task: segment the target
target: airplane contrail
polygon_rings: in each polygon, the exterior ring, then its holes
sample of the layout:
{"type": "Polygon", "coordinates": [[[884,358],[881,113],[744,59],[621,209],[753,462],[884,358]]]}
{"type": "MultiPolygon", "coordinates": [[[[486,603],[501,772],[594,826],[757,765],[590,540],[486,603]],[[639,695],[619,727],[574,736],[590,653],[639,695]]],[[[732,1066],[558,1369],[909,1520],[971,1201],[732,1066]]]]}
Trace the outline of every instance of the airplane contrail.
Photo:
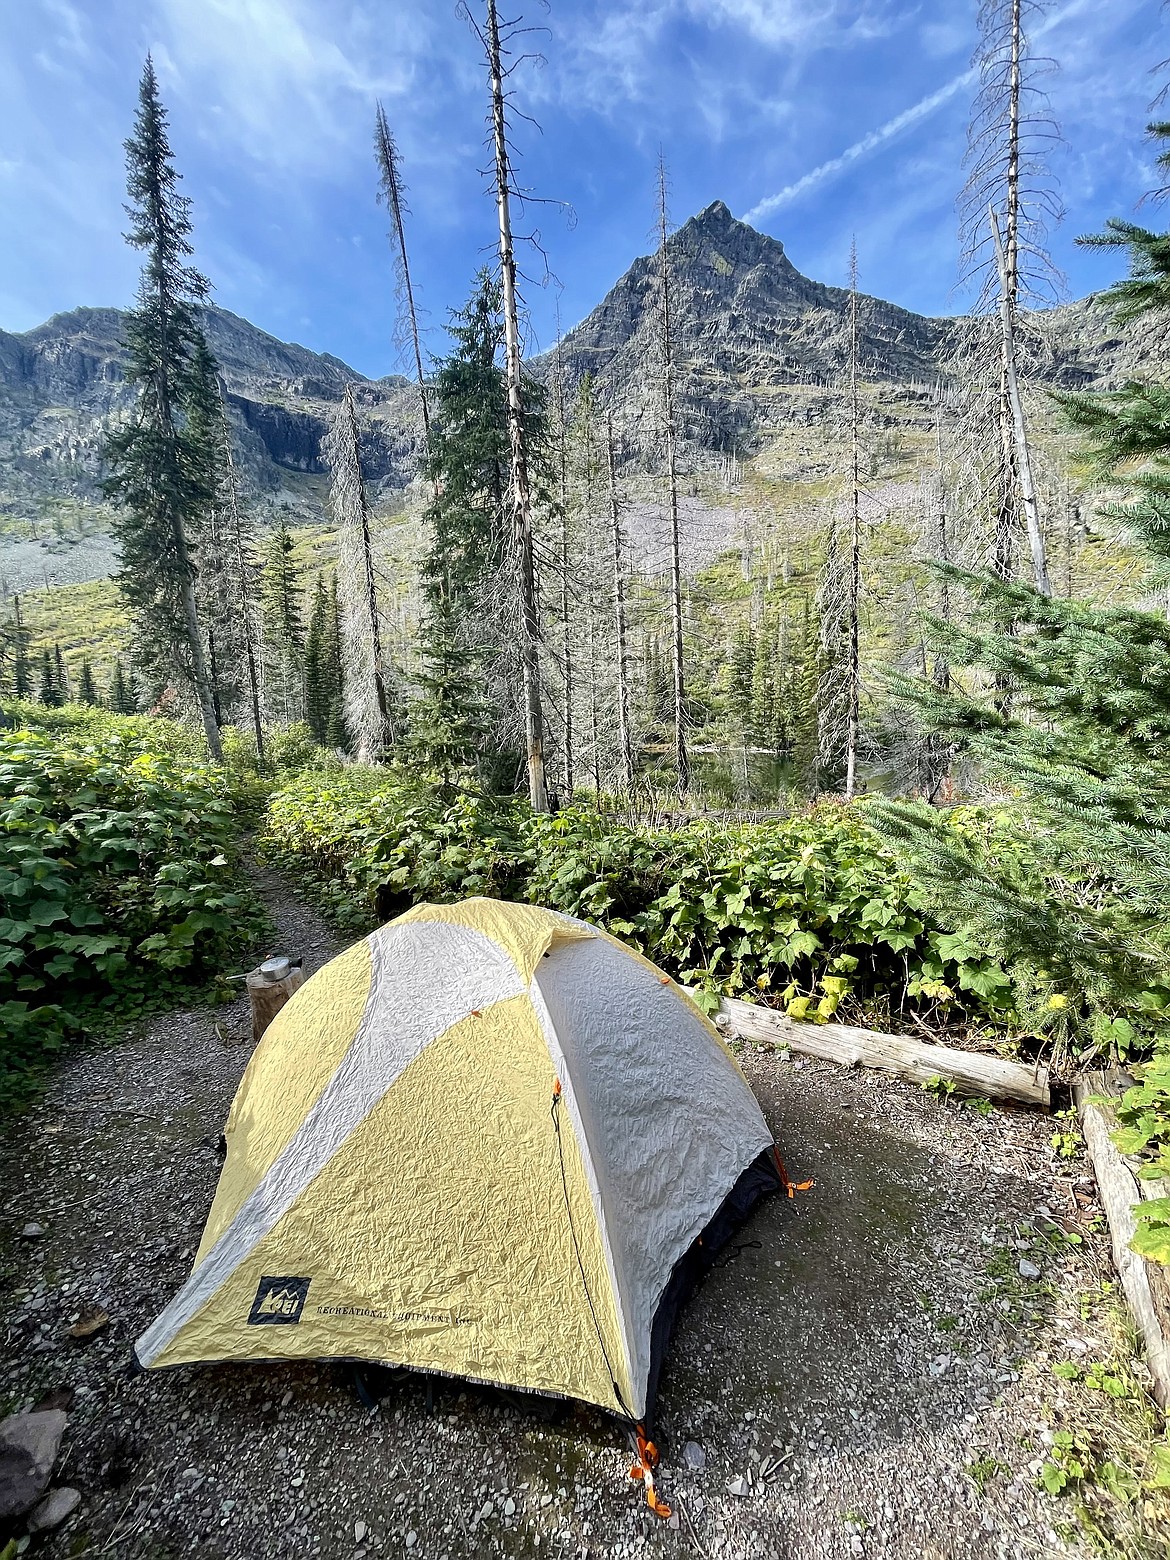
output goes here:
{"type": "Polygon", "coordinates": [[[926,117],[976,79],[976,70],[970,69],[956,76],[934,92],[867,134],[837,156],[819,165],[791,184],[758,202],[743,218],[749,223],[755,223],[824,181],[833,177],[854,162],[889,141],[909,126],[926,117]]]}
{"type": "MultiPolygon", "coordinates": [[[[744,220],[750,223],[757,222],[821,183],[833,177],[856,161],[885,144],[911,125],[928,116],[957,93],[976,82],[979,68],[973,67],[955,76],[935,91],[860,139],[837,156],[823,163],[774,194],[763,198],[745,215],[744,220]]],[[[1086,8],[1087,0],[1068,0],[1067,4],[1047,16],[1033,32],[1034,40],[1046,36],[1062,23],[1086,8]]]]}

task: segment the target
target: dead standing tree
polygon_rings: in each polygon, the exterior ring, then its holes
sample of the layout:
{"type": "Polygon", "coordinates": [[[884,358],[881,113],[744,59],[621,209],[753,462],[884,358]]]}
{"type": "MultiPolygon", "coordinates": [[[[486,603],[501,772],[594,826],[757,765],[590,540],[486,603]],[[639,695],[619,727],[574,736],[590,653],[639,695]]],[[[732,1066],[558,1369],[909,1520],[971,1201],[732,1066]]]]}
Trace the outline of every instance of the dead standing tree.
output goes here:
{"type": "MultiPolygon", "coordinates": [[[[1025,27],[1042,16],[1047,0],[983,0],[979,12],[980,44],[973,61],[980,81],[968,134],[967,179],[960,200],[964,279],[978,285],[976,312],[985,317],[994,306],[999,314],[998,382],[986,421],[995,424],[991,477],[994,483],[995,532],[992,556],[993,569],[1002,579],[1011,577],[1018,516],[1022,513],[1028,535],[1036,588],[1051,594],[1020,388],[1022,352],[1021,309],[1053,300],[1061,281],[1046,250],[1047,225],[1063,215],[1059,198],[1045,162],[1046,148],[1060,137],[1036,78],[1053,62],[1032,55],[1025,27]]],[[[986,335],[978,334],[977,349],[988,344],[986,335]]]]}
{"type": "Polygon", "coordinates": [[[856,241],[851,243],[850,270],[849,405],[851,462],[850,499],[850,547],[847,589],[848,667],[845,755],[846,762],[845,797],[851,800],[855,792],[860,713],[860,614],[861,550],[860,431],[858,377],[858,283],[856,241]]]}
{"type": "Polygon", "coordinates": [[[331,502],[338,535],[338,582],[346,656],[345,699],[346,723],[364,763],[379,761],[393,736],[385,681],[369,510],[360,451],[360,436],[351,387],[347,385],[323,444],[323,453],[331,472],[331,502]]]}
{"type": "Polygon", "coordinates": [[[258,764],[263,770],[265,757],[258,664],[258,635],[256,619],[256,604],[251,587],[251,569],[245,551],[245,526],[240,504],[239,486],[233,453],[231,431],[226,408],[226,393],[222,382],[217,380],[224,455],[223,492],[231,534],[232,558],[236,575],[236,586],[243,631],[243,641],[258,764]]]}
{"type": "Polygon", "coordinates": [[[607,481],[613,556],[613,602],[615,621],[618,683],[618,712],[623,784],[628,794],[632,792],[635,776],[630,714],[623,544],[615,464],[614,438],[612,412],[606,412],[607,481]]]}
{"type": "Polygon", "coordinates": [[[658,268],[659,274],[658,335],[662,380],[662,407],[667,475],[670,535],[672,670],[674,712],[674,753],[679,796],[685,796],[690,787],[690,769],[686,738],[684,652],[677,463],[677,435],[674,390],[674,367],[671,304],[671,279],[668,246],[667,182],[664,160],[660,155],[658,165],[658,268]]]}
{"type": "Polygon", "coordinates": [[[404,217],[408,212],[401,175],[399,154],[380,101],[377,105],[375,135],[375,156],[380,175],[379,199],[386,205],[391,215],[393,227],[393,256],[400,303],[405,317],[400,316],[413,350],[425,441],[429,440],[429,412],[421,350],[419,326],[405,238],[404,217]]]}
{"type": "Polygon", "coordinates": [[[562,679],[564,748],[563,769],[566,802],[572,800],[575,780],[573,740],[574,663],[572,643],[571,572],[571,552],[568,473],[568,432],[564,362],[558,310],[558,331],[552,378],[556,421],[559,491],[559,623],[562,645],[562,679]]]}
{"type": "MultiPolygon", "coordinates": [[[[533,542],[533,513],[524,400],[514,245],[511,218],[511,199],[522,198],[513,185],[507,127],[505,82],[518,61],[503,65],[510,52],[503,42],[495,0],[486,0],[486,32],[478,27],[466,3],[461,8],[483,45],[487,65],[491,106],[490,115],[505,331],[505,371],[511,466],[508,500],[512,515],[521,671],[529,797],[533,810],[545,813],[549,808],[545,776],[544,725],[540,680],[540,628],[533,542]]],[[[505,22],[505,32],[511,37],[517,25],[505,22]]]]}

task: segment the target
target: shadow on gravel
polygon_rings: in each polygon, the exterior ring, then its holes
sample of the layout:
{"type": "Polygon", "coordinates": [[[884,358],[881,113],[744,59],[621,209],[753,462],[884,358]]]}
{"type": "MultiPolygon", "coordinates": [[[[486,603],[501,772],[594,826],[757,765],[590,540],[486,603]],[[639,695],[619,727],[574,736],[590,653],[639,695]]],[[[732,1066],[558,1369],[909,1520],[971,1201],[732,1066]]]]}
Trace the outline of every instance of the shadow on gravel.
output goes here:
{"type": "MultiPolygon", "coordinates": [[[[868,1448],[943,1429],[989,1401],[1008,1373],[994,1346],[994,1274],[1012,1266],[999,1243],[1015,1221],[1028,1221],[1036,1212],[1036,1187],[1024,1177],[939,1153],[871,1118],[863,1091],[845,1074],[833,1079],[771,1069],[766,1080],[752,1079],[793,1180],[815,1179],[814,1187],[791,1200],[774,1198],[761,1207],[681,1317],[661,1383],[662,1436],[696,1436],[703,1427],[765,1418],[780,1442],[843,1450],[863,1439],[868,1448]],[[981,1336],[972,1331],[982,1312],[991,1324],[981,1336]]],[[[1027,1299],[1036,1318],[1048,1303],[1039,1287],[1027,1299]]]]}

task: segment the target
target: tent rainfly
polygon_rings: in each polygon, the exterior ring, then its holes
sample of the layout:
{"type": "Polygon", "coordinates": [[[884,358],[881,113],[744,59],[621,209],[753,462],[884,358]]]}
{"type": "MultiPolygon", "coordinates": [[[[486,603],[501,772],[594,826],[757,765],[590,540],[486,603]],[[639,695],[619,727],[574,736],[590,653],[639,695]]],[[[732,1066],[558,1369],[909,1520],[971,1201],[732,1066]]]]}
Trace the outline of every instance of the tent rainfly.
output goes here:
{"type": "Polygon", "coordinates": [[[759,1198],[782,1184],[782,1171],[760,1109],[720,1036],[681,990],[642,956],[585,922],[540,908],[476,898],[458,904],[416,907],[332,959],[297,991],[266,1032],[245,1072],[226,1125],[227,1157],[191,1277],[135,1345],[141,1366],[162,1367],[200,1361],[335,1358],[383,1362],[586,1401],[637,1422],[646,1420],[674,1313],[699,1275],[759,1198]]]}

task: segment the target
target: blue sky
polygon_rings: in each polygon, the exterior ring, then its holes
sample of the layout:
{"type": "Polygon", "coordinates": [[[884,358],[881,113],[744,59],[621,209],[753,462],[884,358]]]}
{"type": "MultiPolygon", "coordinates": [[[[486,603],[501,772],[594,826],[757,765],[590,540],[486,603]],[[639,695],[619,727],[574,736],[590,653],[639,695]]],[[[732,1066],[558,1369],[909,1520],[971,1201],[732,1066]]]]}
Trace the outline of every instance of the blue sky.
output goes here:
{"type": "MultiPolygon", "coordinates": [[[[375,99],[381,98],[399,142],[410,192],[409,242],[433,352],[442,351],[447,307],[462,301],[494,241],[494,208],[480,172],[486,165],[483,71],[474,37],[450,0],[0,0],[0,212],[0,326],[19,331],[75,304],[127,304],[139,260],[122,242],[123,156],[143,55],[152,49],[171,116],[174,153],[194,205],[198,259],[215,284],[217,301],[278,336],[337,354],[372,376],[401,367],[393,344],[393,284],[370,147],[375,99]]],[[[518,101],[543,128],[516,123],[522,182],[575,208],[573,225],[551,206],[534,213],[557,283],[541,286],[535,256],[527,291],[534,347],[554,340],[557,308],[566,327],[583,317],[636,255],[652,249],[655,158],[661,145],[670,167],[672,216],[679,222],[716,198],[781,240],[800,270],[824,282],[845,282],[851,236],[856,232],[863,289],[928,314],[959,311],[955,206],[970,99],[975,0],[553,0],[504,0],[545,30],[529,40],[546,58],[516,71],[518,101]]],[[[1056,0],[1048,9],[1041,46],[1061,67],[1046,84],[1066,142],[1052,159],[1068,213],[1051,244],[1075,297],[1107,283],[1117,260],[1076,249],[1073,240],[1113,214],[1128,215],[1154,180],[1143,134],[1156,61],[1170,54],[1170,17],[1157,0],[1056,0]]]]}

